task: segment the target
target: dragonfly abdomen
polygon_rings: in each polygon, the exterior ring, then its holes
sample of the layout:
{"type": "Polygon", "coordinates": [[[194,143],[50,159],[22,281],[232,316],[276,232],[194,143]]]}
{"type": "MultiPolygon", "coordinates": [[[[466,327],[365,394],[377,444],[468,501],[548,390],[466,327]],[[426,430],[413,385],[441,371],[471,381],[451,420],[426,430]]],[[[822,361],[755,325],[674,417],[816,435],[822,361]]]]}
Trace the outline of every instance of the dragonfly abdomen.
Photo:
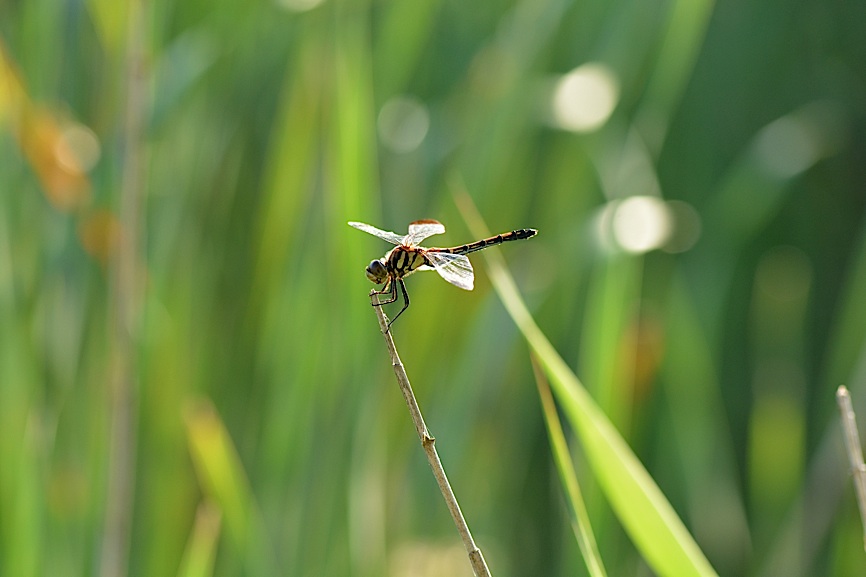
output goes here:
{"type": "Polygon", "coordinates": [[[533,229],[519,229],[477,241],[473,243],[451,248],[445,248],[427,249],[454,254],[467,254],[506,242],[516,240],[520,240],[530,238],[537,234],[537,230],[533,229]]]}

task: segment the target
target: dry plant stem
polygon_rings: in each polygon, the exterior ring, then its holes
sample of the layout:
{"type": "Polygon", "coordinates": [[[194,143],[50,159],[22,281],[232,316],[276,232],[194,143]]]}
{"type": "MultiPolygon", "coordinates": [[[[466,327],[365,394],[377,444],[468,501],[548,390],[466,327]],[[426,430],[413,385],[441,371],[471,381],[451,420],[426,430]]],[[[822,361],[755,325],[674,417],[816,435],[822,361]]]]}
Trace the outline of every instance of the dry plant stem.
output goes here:
{"type": "MultiPolygon", "coordinates": [[[[381,306],[373,306],[390,355],[397,380],[409,410],[418,435],[436,480],[467,551],[473,571],[477,577],[490,577],[490,573],[480,549],[476,546],[452,489],[449,483],[435,447],[435,438],[431,435],[426,427],[403,365],[399,357],[392,337],[388,328],[388,321],[381,306]]],[[[378,295],[373,292],[370,297],[375,305],[379,305],[378,295]]]]}
{"type": "Polygon", "coordinates": [[[853,477],[856,496],[860,512],[864,535],[864,550],[866,550],[866,465],[864,465],[863,456],[850,395],[846,387],[840,386],[837,390],[837,401],[841,415],[844,432],[844,438],[853,477]]]}

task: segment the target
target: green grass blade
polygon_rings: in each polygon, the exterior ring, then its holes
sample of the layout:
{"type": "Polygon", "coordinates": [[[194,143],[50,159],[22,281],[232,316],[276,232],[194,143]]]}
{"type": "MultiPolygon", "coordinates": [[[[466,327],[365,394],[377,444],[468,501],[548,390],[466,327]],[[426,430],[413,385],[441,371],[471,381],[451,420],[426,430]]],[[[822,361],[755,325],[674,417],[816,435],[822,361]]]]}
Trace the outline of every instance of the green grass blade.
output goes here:
{"type": "MultiPolygon", "coordinates": [[[[652,478],[621,436],[535,323],[519,294],[513,279],[507,271],[500,255],[494,252],[485,256],[493,286],[508,312],[524,336],[551,384],[552,388],[570,423],[579,436],[590,467],[620,521],[648,564],[658,575],[675,577],[716,575],[714,570],[652,478]]],[[[462,213],[473,234],[484,237],[489,233],[466,193],[456,197],[462,213]]]]}
{"type": "Polygon", "coordinates": [[[567,444],[548,384],[534,355],[532,359],[533,368],[550,440],[559,475],[571,508],[572,523],[577,541],[584,558],[589,574],[593,577],[603,577],[607,576],[598,548],[576,475],[567,444]]]}
{"type": "Polygon", "coordinates": [[[268,545],[267,532],[236,449],[221,419],[209,402],[200,402],[188,407],[184,413],[190,450],[200,484],[207,498],[217,505],[225,519],[228,537],[243,565],[253,575],[274,575],[276,564],[268,545]]]}
{"type": "Polygon", "coordinates": [[[208,577],[213,575],[214,565],[221,523],[221,515],[219,509],[206,500],[198,508],[192,533],[186,548],[178,575],[180,577],[208,577]]]}

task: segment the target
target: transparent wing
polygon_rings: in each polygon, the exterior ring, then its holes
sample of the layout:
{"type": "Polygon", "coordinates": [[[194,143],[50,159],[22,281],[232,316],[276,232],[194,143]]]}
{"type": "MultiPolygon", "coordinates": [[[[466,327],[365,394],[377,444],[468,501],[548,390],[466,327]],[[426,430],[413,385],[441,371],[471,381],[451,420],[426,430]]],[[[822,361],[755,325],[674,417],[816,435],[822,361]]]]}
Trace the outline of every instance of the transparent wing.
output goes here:
{"type": "Polygon", "coordinates": [[[404,244],[411,246],[416,246],[425,239],[431,236],[445,233],[445,226],[434,220],[420,220],[410,223],[408,230],[408,234],[403,240],[404,244]]]}
{"type": "Polygon", "coordinates": [[[454,285],[465,290],[473,290],[474,284],[474,273],[469,259],[464,255],[427,251],[426,255],[442,278],[454,285]]]}
{"type": "Polygon", "coordinates": [[[366,232],[395,245],[401,245],[404,241],[404,237],[388,231],[384,231],[367,224],[358,222],[348,222],[349,225],[359,230],[366,232]]]}

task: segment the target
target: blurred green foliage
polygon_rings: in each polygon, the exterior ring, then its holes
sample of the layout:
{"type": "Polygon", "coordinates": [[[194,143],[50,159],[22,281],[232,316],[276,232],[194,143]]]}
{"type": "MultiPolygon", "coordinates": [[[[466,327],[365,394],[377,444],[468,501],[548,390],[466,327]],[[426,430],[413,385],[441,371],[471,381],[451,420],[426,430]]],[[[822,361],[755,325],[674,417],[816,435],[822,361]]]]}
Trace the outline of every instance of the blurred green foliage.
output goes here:
{"type": "MultiPolygon", "coordinates": [[[[632,446],[720,575],[856,575],[866,562],[832,395],[845,383],[866,422],[866,194],[866,4],[853,2],[718,2],[410,1],[137,2],[0,2],[0,575],[470,575],[470,569],[404,410],[370,305],[363,267],[389,247],[345,225],[355,219],[400,233],[411,220],[436,217],[449,228],[434,244],[461,244],[472,239],[451,197],[464,185],[492,229],[539,228],[538,238],[502,249],[538,324],[632,446]],[[635,195],[665,199],[677,233],[692,233],[676,250],[628,251],[602,235],[621,201],[635,195]],[[581,132],[565,130],[550,107],[564,74],[596,62],[614,79],[615,108],[598,128],[581,132]],[[134,285],[124,289],[115,270],[121,261],[132,265],[134,285]],[[129,527],[129,537],[108,534],[112,522],[129,527]],[[142,192],[136,204],[121,200],[137,183],[142,192]],[[129,121],[143,119],[140,136],[129,121]]],[[[466,294],[428,273],[408,280],[413,304],[394,327],[395,339],[465,515],[494,575],[585,575],[553,460],[525,344],[492,291],[480,258],[476,260],[476,289],[466,294]]],[[[649,572],[588,475],[581,485],[602,558],[610,575],[645,575],[649,572]]]]}

